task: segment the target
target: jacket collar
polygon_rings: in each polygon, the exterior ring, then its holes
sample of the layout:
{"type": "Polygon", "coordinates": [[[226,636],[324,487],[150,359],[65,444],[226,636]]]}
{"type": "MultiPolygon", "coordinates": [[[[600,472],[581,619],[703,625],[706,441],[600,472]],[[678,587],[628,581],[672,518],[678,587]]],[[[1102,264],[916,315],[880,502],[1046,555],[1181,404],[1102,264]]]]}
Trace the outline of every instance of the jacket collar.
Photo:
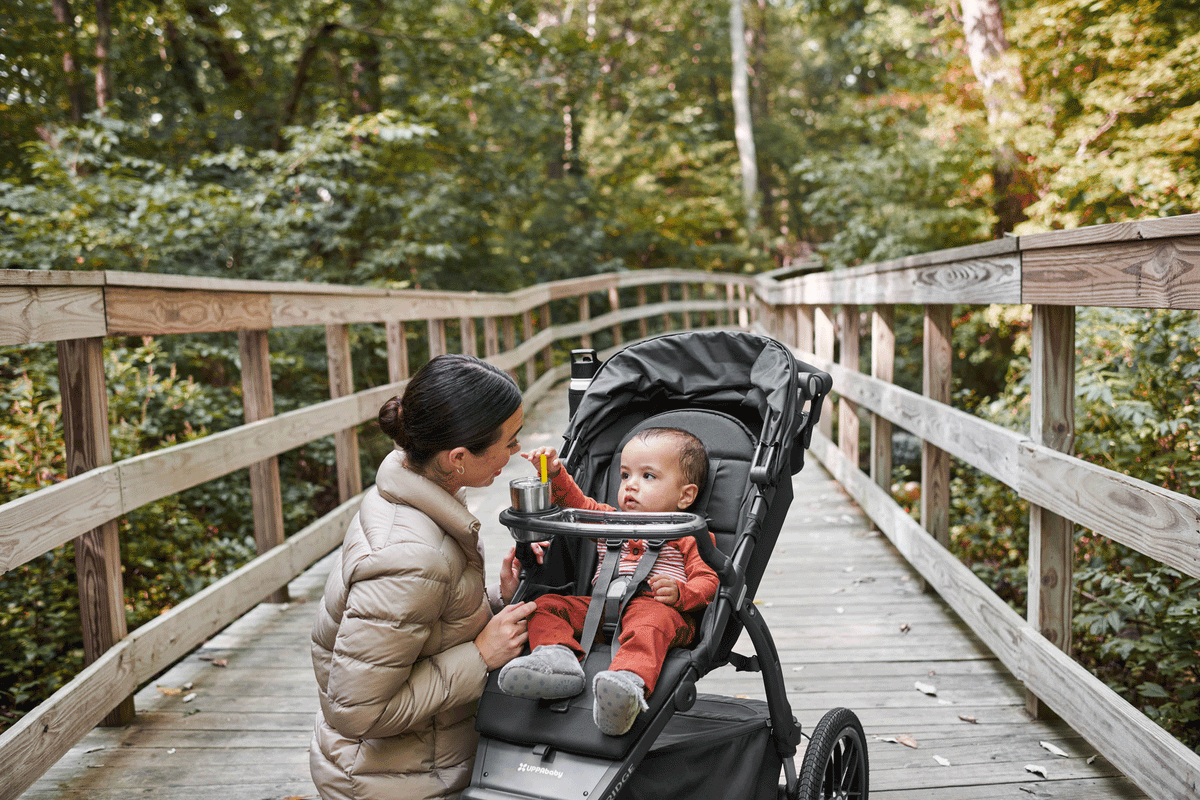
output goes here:
{"type": "Polygon", "coordinates": [[[395,449],[382,462],[376,476],[376,486],[381,496],[390,502],[410,506],[430,517],[441,529],[459,542],[465,552],[479,554],[478,534],[481,522],[466,509],[464,489],[452,495],[432,481],[404,467],[404,452],[395,449]]]}

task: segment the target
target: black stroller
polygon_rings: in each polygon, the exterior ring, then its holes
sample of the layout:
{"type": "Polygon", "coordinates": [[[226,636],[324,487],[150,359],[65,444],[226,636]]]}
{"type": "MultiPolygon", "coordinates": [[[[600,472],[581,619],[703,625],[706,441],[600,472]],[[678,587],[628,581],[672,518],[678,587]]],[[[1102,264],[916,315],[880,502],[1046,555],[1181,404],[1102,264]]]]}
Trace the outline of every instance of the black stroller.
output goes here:
{"type": "MultiPolygon", "coordinates": [[[[829,375],[795,359],[787,348],[773,339],[742,332],[712,331],[663,335],[624,349],[600,366],[592,350],[572,354],[571,416],[561,454],[562,462],[584,492],[615,506],[620,450],[636,432],[648,427],[679,427],[699,437],[709,452],[709,476],[691,513],[636,514],[551,508],[541,512],[504,511],[500,518],[516,539],[524,568],[515,603],[547,592],[589,594],[598,553],[592,540],[695,538],[702,557],[721,577],[716,599],[705,609],[694,644],[670,651],[648,706],[626,735],[606,737],[593,724],[591,678],[610,663],[612,646],[599,640],[584,662],[588,688],[569,701],[535,701],[502,694],[493,672],[480,703],[476,725],[481,735],[471,786],[462,794],[464,800],[732,798],[868,798],[868,766],[865,739],[858,718],[844,707],[828,712],[813,731],[798,774],[793,759],[802,736],[788,701],[776,647],[753,599],[793,497],[790,477],[799,471],[831,382],[829,375]],[[696,693],[696,680],[725,664],[762,674],[767,702],[696,693]],[[752,657],[732,652],[744,628],[756,651],[752,657]],[[528,543],[549,540],[542,565],[533,558],[528,543]]],[[[592,599],[606,604],[605,628],[611,633],[620,607],[610,596],[592,599]]]]}

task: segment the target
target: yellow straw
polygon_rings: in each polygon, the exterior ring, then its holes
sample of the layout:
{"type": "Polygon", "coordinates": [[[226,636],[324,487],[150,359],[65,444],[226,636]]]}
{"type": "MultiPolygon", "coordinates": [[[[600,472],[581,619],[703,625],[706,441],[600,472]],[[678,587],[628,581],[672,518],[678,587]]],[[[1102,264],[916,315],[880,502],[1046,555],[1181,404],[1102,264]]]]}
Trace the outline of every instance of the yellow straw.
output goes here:
{"type": "Polygon", "coordinates": [[[543,484],[548,483],[547,464],[547,457],[544,453],[540,455],[540,465],[541,481],[543,484]]]}

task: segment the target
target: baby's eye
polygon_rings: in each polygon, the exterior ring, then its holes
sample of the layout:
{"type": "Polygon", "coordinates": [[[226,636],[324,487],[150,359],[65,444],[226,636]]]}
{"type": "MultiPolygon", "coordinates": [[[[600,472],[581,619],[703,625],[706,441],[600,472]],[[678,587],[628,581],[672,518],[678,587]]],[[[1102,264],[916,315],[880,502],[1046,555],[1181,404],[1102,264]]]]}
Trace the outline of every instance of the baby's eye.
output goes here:
{"type": "Polygon", "coordinates": [[[649,480],[654,478],[655,477],[653,473],[647,472],[642,475],[643,479],[649,480]]]}
{"type": "Polygon", "coordinates": [[[627,480],[630,476],[630,472],[622,470],[620,473],[620,478],[622,481],[627,480]]]}

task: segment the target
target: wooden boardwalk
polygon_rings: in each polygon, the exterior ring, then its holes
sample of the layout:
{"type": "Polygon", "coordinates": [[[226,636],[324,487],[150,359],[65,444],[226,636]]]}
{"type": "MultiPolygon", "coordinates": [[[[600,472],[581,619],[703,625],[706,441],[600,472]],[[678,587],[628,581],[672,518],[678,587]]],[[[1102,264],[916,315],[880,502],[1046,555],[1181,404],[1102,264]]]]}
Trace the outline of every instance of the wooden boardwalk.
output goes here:
{"type": "MultiPolygon", "coordinates": [[[[922,591],[918,577],[884,537],[872,531],[864,516],[821,466],[813,459],[796,479],[796,499],[756,600],[770,626],[780,655],[794,713],[808,732],[831,707],[846,706],[862,719],[869,747],[871,796],[891,800],[982,800],[986,798],[1056,798],[1080,800],[1145,797],[1066,725],[1030,720],[1024,710],[1023,688],[936,596],[922,591]],[[1068,757],[1054,756],[1041,742],[1059,747],[1068,757]],[[1027,765],[1043,767],[1045,778],[1026,770],[1027,765]],[[935,696],[917,689],[918,682],[934,689],[935,696]]],[[[308,648],[309,628],[329,565],[328,557],[290,584],[291,604],[262,604],[143,688],[136,697],[137,721],[126,727],[94,730],[21,797],[31,800],[151,798],[158,800],[274,800],[317,797],[308,773],[307,749],[318,702],[308,648]]],[[[495,486],[470,497],[471,509],[483,522],[490,577],[511,540],[494,520],[507,503],[507,479],[532,473],[528,465],[515,457],[495,486]]],[[[566,421],[564,392],[555,392],[528,410],[522,448],[558,443],[566,421]]],[[[701,692],[763,698],[761,677],[726,667],[702,679],[701,692]]]]}

